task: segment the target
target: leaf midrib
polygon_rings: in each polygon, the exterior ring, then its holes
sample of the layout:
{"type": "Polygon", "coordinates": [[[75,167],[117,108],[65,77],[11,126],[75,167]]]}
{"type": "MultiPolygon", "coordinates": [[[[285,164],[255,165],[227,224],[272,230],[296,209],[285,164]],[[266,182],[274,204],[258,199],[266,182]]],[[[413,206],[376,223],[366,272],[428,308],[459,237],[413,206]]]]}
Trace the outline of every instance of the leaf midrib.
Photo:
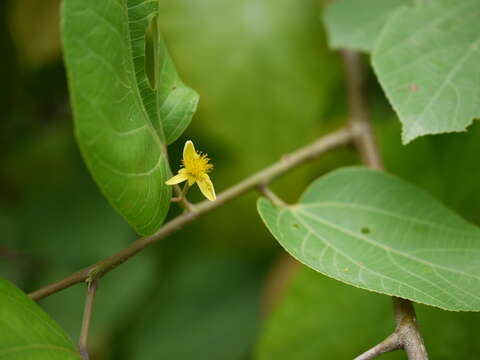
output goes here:
{"type": "MultiPolygon", "coordinates": [[[[423,294],[437,302],[437,306],[443,305],[448,302],[435,297],[412,285],[373,270],[356,261],[323,237],[317,233],[297,215],[293,213],[293,215],[308,231],[308,233],[317,237],[329,247],[336,252],[334,255],[339,254],[360,268],[358,279],[362,283],[364,288],[371,290],[374,289],[366,284],[364,280],[361,279],[361,270],[364,270],[373,274],[380,278],[382,285],[382,292],[393,296],[393,292],[387,289],[383,283],[383,279],[387,279],[394,282],[411,289],[416,292],[423,294]]],[[[441,287],[437,285],[433,282],[426,278],[423,278],[407,270],[393,259],[390,252],[386,252],[392,264],[400,270],[404,271],[418,279],[424,281],[443,293],[446,297],[451,299],[455,302],[460,303],[466,307],[463,309],[469,309],[472,307],[468,303],[446,291],[441,287]]],[[[448,283],[449,285],[458,289],[478,300],[480,299],[478,295],[468,292],[453,285],[436,271],[436,269],[432,267],[433,272],[444,281],[448,283]]],[[[342,280],[355,286],[359,286],[359,284],[350,282],[344,279],[342,280]]],[[[337,273],[341,275],[341,272],[337,268],[337,273]]]]}
{"type": "MultiPolygon", "coordinates": [[[[419,115],[415,117],[415,120],[411,123],[410,127],[413,127],[423,120],[426,113],[437,100],[446,87],[447,85],[451,85],[456,91],[458,91],[455,87],[450,81],[461,68],[464,63],[468,60],[468,58],[478,50],[476,47],[480,42],[480,35],[473,43],[467,46],[467,50],[465,54],[460,58],[453,68],[451,68],[442,81],[440,85],[436,90],[431,98],[422,111],[419,115]]],[[[456,113],[456,117],[451,121],[457,122],[458,116],[456,113]]],[[[458,107],[458,100],[457,105],[458,107]]]]}
{"type": "MultiPolygon", "coordinates": [[[[472,1],[461,4],[463,5],[458,7],[452,12],[445,12],[445,14],[437,18],[435,21],[427,23],[426,26],[419,28],[412,34],[400,40],[399,42],[395,43],[388,49],[379,56],[377,56],[381,58],[387,56],[397,48],[402,46],[414,38],[420,33],[427,32],[440,23],[451,16],[455,16],[459,12],[463,11],[463,8],[471,5],[472,1]]],[[[377,44],[380,44],[383,40],[383,34],[387,33],[387,29],[388,31],[391,23],[389,21],[385,27],[382,30],[377,40],[377,44]]],[[[411,11],[413,8],[404,6],[397,10],[391,19],[406,11],[411,11]]]]}
{"type": "MultiPolygon", "coordinates": [[[[413,218],[403,214],[399,214],[385,210],[372,207],[364,205],[349,203],[338,202],[328,201],[324,201],[326,202],[308,203],[299,205],[299,207],[304,208],[330,207],[345,208],[356,209],[388,216],[408,222],[412,222],[418,224],[436,228],[436,229],[466,236],[473,237],[471,233],[464,232],[457,229],[446,226],[441,225],[416,218],[413,218]]],[[[466,222],[466,224],[471,225],[473,229],[477,230],[474,226],[466,222]]],[[[480,237],[480,232],[478,233],[479,237],[480,237]]]]}
{"type": "MultiPolygon", "coordinates": [[[[434,300],[438,304],[442,304],[445,302],[409,284],[381,273],[376,272],[375,270],[371,269],[360,263],[339,249],[330,242],[321,236],[317,233],[296,214],[292,211],[292,215],[312,234],[318,238],[325,243],[325,245],[333,249],[334,251],[342,256],[360,268],[377,276],[381,279],[387,279],[394,282],[418,292],[434,300]]],[[[384,294],[393,295],[392,291],[390,291],[382,284],[384,294]]],[[[372,288],[359,278],[362,282],[364,288],[371,290],[372,288]]],[[[359,284],[348,281],[344,279],[342,280],[355,286],[359,286],[359,284]]],[[[281,214],[280,212],[277,218],[280,218],[281,214]]],[[[341,274],[340,273],[337,267],[337,273],[341,274]]],[[[302,262],[304,261],[298,259],[302,262]]]]}
{"type": "MultiPolygon", "coordinates": [[[[336,230],[357,239],[368,243],[374,246],[382,249],[387,252],[391,252],[409,259],[423,264],[433,268],[443,269],[443,270],[461,275],[479,280],[480,280],[480,277],[460,271],[459,270],[437,264],[435,264],[399,250],[380,243],[378,242],[350,231],[341,227],[322,218],[305,211],[298,209],[297,211],[321,223],[326,226],[336,230]]],[[[294,211],[290,210],[297,219],[298,217],[294,211]]],[[[316,232],[313,233],[317,234],[316,232]]]]}

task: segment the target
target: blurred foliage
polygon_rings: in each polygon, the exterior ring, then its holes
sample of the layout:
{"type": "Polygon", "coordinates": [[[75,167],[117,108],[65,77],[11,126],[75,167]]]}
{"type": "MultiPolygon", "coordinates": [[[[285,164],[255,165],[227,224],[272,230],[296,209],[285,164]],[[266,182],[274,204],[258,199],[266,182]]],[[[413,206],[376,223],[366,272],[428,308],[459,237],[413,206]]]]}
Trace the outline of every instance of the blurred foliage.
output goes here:
{"type": "Polygon", "coordinates": [[[257,331],[259,319],[259,301],[263,275],[268,263],[257,257],[237,255],[203,249],[200,242],[204,239],[195,236],[197,232],[193,228],[174,236],[171,243],[165,243],[163,249],[163,268],[157,292],[146,302],[144,312],[139,315],[129,333],[127,343],[132,345],[130,349],[130,358],[142,360],[156,358],[163,359],[194,360],[247,359],[257,331]]]}
{"type": "MultiPolygon", "coordinates": [[[[266,323],[257,346],[255,360],[267,360],[300,359],[305,360],[326,358],[331,359],[351,359],[382,340],[394,330],[392,303],[389,297],[369,292],[346,285],[317,273],[300,264],[297,273],[285,294],[284,299],[266,323]]],[[[455,359],[475,360],[480,349],[476,330],[480,317],[478,313],[468,313],[449,312],[423,305],[416,305],[417,317],[430,357],[438,360],[455,359]]],[[[382,355],[381,359],[404,359],[405,355],[401,352],[382,355]]]]}
{"type": "MultiPolygon", "coordinates": [[[[218,192],[286,153],[343,124],[347,111],[339,57],[326,49],[318,2],[285,0],[162,0],[163,31],[174,61],[184,81],[200,94],[199,110],[185,136],[169,147],[173,171],[177,170],[184,141],[190,138],[211,156],[216,167],[211,175],[218,192]]],[[[59,35],[53,0],[5,0],[0,2],[0,51],[2,55],[0,103],[0,274],[28,291],[62,277],[124,247],[136,236],[100,195],[83,164],[74,141],[63,65],[58,51],[40,51],[32,58],[33,49],[54,49],[59,35]]],[[[280,249],[263,226],[255,210],[256,194],[250,194],[208,215],[105,277],[100,284],[92,326],[93,360],[162,357],[176,359],[249,359],[257,332],[265,272],[280,249]]],[[[480,174],[474,160],[480,149],[478,123],[467,133],[420,138],[404,148],[400,141],[400,126],[372,75],[369,89],[375,127],[388,170],[418,184],[473,222],[480,222],[478,206],[480,195],[477,190],[480,174]]],[[[327,359],[346,359],[386,336],[392,328],[389,298],[355,289],[307,271],[295,284],[267,326],[270,332],[282,311],[288,312],[292,292],[308,305],[309,316],[331,317],[322,323],[302,315],[314,342],[299,354],[315,353],[320,358],[324,339],[327,359]],[[332,314],[336,314],[336,331],[324,336],[316,326],[329,326],[332,314]]],[[[422,306],[419,315],[430,348],[435,347],[439,359],[452,348],[471,350],[468,334],[476,317],[470,314],[446,313],[422,306]]],[[[285,200],[293,201],[309,182],[332,168],[359,162],[351,150],[343,149],[296,170],[273,185],[285,200]]],[[[79,332],[85,287],[77,286],[42,302],[46,309],[76,340],[79,332]]],[[[300,330],[290,323],[287,330],[300,340],[300,330]]],[[[198,190],[191,190],[192,201],[200,197],[198,190]]],[[[258,349],[267,348],[265,334],[258,349]]]]}
{"type": "Polygon", "coordinates": [[[243,0],[232,2],[220,0],[198,1],[178,0],[160,2],[160,19],[177,65],[190,83],[201,95],[199,119],[192,124],[192,132],[200,128],[209,138],[220,139],[230,170],[229,182],[243,176],[316,137],[314,131],[326,126],[319,120],[324,117],[333,95],[331,89],[336,86],[339,76],[339,65],[336,57],[326,49],[322,25],[318,20],[319,7],[315,1],[267,0],[243,0]]]}
{"type": "MultiPolygon", "coordinates": [[[[317,1],[265,0],[249,0],[231,1],[215,0],[201,1],[178,0],[160,2],[160,17],[162,28],[176,65],[186,82],[200,94],[199,110],[184,138],[197,138],[196,145],[211,156],[215,167],[212,177],[218,192],[299,146],[313,140],[319,135],[336,125],[326,120],[340,75],[340,65],[335,55],[326,49],[323,27],[319,20],[320,7],[317,1]]],[[[224,238],[229,237],[233,226],[238,229],[250,228],[253,234],[244,238],[237,246],[245,248],[271,247],[271,242],[265,238],[263,227],[253,211],[255,196],[248,196],[222,209],[222,219],[236,219],[235,224],[230,221],[216,221],[215,230],[218,246],[225,246],[224,238]],[[242,217],[235,216],[242,210],[242,217]]],[[[302,169],[294,176],[277,188],[285,198],[294,198],[307,183],[308,170],[302,169]]],[[[204,224],[207,232],[214,225],[207,220],[204,224]]],[[[171,156],[173,167],[178,157],[171,156]]]]}
{"type": "Polygon", "coordinates": [[[24,0],[16,0],[10,2],[10,6],[8,20],[10,31],[14,40],[16,50],[18,54],[19,62],[28,67],[38,67],[45,65],[58,59],[61,50],[61,46],[59,33],[60,9],[61,0],[44,0],[40,1],[24,0]]]}

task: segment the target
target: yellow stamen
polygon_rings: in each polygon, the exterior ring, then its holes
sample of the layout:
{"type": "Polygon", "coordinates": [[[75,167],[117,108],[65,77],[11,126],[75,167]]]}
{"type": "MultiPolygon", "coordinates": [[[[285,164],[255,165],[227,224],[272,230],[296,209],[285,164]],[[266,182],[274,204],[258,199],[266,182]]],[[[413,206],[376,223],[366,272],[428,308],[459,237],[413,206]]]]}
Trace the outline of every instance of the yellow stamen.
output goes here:
{"type": "Polygon", "coordinates": [[[206,198],[212,201],[216,198],[214,187],[209,178],[208,173],[213,169],[213,165],[209,163],[210,160],[207,155],[197,152],[194,147],[193,143],[189,140],[185,144],[183,152],[182,166],[177,175],[166,181],[166,184],[171,185],[186,181],[188,181],[189,186],[193,185],[196,181],[206,198]]]}

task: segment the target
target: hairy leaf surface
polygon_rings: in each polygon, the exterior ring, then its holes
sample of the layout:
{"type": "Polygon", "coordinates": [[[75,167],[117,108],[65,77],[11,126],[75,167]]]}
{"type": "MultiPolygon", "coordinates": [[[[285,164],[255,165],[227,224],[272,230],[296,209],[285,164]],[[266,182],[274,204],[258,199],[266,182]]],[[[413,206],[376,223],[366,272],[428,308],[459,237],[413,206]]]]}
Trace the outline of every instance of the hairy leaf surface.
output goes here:
{"type": "Polygon", "coordinates": [[[480,117],[480,25],[480,4],[479,0],[437,0],[422,2],[414,7],[401,9],[392,16],[384,28],[373,51],[372,61],[379,80],[403,125],[403,142],[407,143],[422,135],[466,130],[474,118],[480,117]]]}
{"type": "Polygon", "coordinates": [[[382,27],[395,10],[399,9],[403,5],[409,4],[410,0],[339,0],[332,3],[325,12],[324,19],[328,34],[330,46],[335,49],[344,48],[354,49],[364,51],[370,51],[374,44],[382,27]]]}
{"type": "Polygon", "coordinates": [[[31,300],[22,292],[10,283],[2,278],[0,280],[0,358],[12,360],[81,360],[80,354],[76,350],[74,345],[62,329],[36,304],[31,300]]]}
{"type": "Polygon", "coordinates": [[[188,124],[197,102],[197,95],[182,84],[158,35],[156,16],[158,3],[154,1],[128,0],[102,1],[89,0],[85,1],[65,0],[63,15],[63,36],[66,62],[78,142],[91,173],[110,202],[140,234],[147,235],[156,231],[163,221],[169,206],[171,189],[163,183],[170,175],[166,153],[166,145],[180,135],[188,124]],[[156,70],[154,89],[150,84],[146,72],[145,40],[147,30],[152,23],[155,30],[155,65],[163,65],[156,70]]]}
{"type": "Polygon", "coordinates": [[[336,171],[314,182],[296,205],[280,208],[263,198],[259,200],[258,208],[262,218],[274,236],[289,253],[307,266],[343,282],[373,291],[401,297],[450,310],[480,311],[480,230],[454,213],[423,191],[390,175],[364,168],[349,168],[336,171]]]}

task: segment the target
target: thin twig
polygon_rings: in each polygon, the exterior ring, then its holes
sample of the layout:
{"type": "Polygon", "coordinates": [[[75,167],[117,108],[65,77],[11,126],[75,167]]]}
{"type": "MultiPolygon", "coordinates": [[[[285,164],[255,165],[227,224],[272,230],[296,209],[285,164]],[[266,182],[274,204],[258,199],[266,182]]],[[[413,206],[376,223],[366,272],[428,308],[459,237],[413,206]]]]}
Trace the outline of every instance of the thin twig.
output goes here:
{"type": "Polygon", "coordinates": [[[342,53],[346,74],[346,80],[349,110],[350,112],[350,125],[354,133],[354,141],[357,148],[362,157],[363,162],[370,167],[374,169],[383,169],[383,163],[374,136],[372,127],[369,119],[368,106],[365,85],[365,73],[364,65],[359,54],[357,52],[345,50],[342,53]]]}
{"type": "Polygon", "coordinates": [[[267,198],[273,203],[278,206],[283,207],[287,206],[287,204],[280,198],[265,184],[262,184],[258,186],[259,192],[267,198]]]}
{"type": "Polygon", "coordinates": [[[84,360],[89,360],[88,347],[88,337],[93,309],[93,305],[94,299],[96,293],[97,285],[97,280],[92,281],[87,283],[87,292],[84,311],[81,331],[79,341],[79,351],[83,359],[84,360]]]}
{"type": "Polygon", "coordinates": [[[398,333],[395,332],[392,334],[383,341],[367,351],[355,358],[354,360],[368,360],[373,359],[385,353],[400,349],[402,348],[402,343],[398,333]]]}
{"type": "Polygon", "coordinates": [[[280,160],[219,194],[215,201],[204,201],[195,205],[195,212],[186,212],[163,225],[155,234],[138,239],[129,246],[115,254],[75,273],[59,281],[55,282],[29,294],[30,298],[37,300],[41,299],[68,287],[84,281],[88,278],[96,280],[147,247],[177,231],[197,218],[252,190],[256,189],[259,185],[268,183],[273,179],[308,161],[312,160],[329,151],[348,144],[352,141],[352,132],[350,128],[343,128],[322,137],[314,142],[284,157],[280,160]]]}
{"type": "MultiPolygon", "coordinates": [[[[354,51],[344,50],[342,54],[346,72],[346,79],[349,103],[350,115],[350,123],[354,137],[355,144],[365,164],[372,168],[379,170],[383,170],[383,163],[374,136],[368,113],[368,106],[365,88],[365,71],[360,54],[354,51]]],[[[412,303],[408,300],[393,297],[396,325],[396,329],[394,333],[381,343],[377,345],[358,357],[357,360],[362,360],[372,359],[386,352],[403,348],[410,360],[428,360],[428,357],[421,334],[416,324],[416,319],[414,309],[412,303]],[[398,346],[394,346],[396,341],[399,341],[398,346]]]]}
{"type": "Polygon", "coordinates": [[[194,206],[186,197],[186,195],[190,187],[186,182],[182,190],[178,185],[174,185],[174,190],[177,196],[172,198],[171,197],[171,202],[175,202],[179,203],[183,206],[186,211],[195,211],[195,207],[194,206]]]}
{"type": "MultiPolygon", "coordinates": [[[[187,194],[190,187],[187,181],[184,185],[183,189],[182,189],[179,191],[177,191],[177,197],[172,198],[171,201],[174,202],[179,202],[186,198],[186,194],[187,194]]],[[[177,185],[174,186],[175,190],[179,190],[181,188],[177,185]]]]}

